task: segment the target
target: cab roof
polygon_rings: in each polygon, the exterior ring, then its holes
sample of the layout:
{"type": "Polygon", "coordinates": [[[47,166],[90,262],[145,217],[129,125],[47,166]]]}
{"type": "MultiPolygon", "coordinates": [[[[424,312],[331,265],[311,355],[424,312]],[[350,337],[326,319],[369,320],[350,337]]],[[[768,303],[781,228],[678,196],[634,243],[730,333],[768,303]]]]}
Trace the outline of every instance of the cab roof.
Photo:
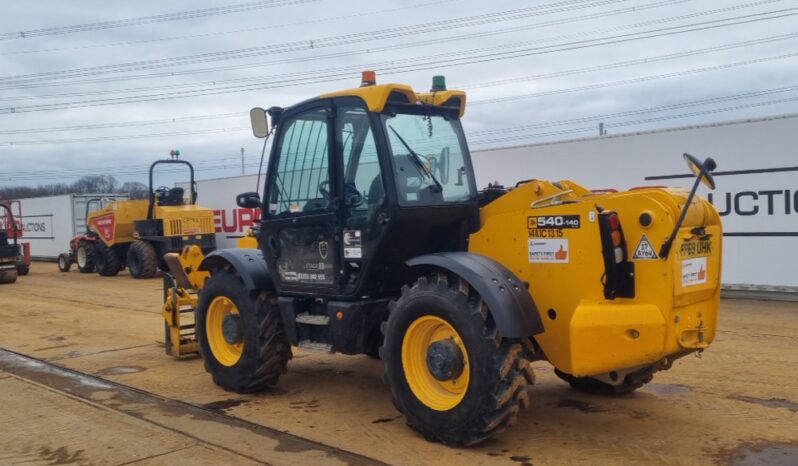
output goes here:
{"type": "Polygon", "coordinates": [[[369,85],[322,94],[319,98],[329,98],[349,96],[362,98],[370,111],[379,113],[383,111],[387,103],[392,101],[404,103],[432,105],[458,109],[459,117],[463,116],[465,110],[466,96],[465,92],[460,90],[444,90],[425,92],[415,92],[409,85],[393,83],[376,85],[369,85]]]}

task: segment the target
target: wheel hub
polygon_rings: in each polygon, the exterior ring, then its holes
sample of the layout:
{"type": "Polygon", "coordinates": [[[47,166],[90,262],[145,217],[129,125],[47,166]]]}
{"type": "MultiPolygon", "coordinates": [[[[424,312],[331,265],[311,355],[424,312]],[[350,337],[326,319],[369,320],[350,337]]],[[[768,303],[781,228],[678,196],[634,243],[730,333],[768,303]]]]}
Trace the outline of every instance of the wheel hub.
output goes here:
{"type": "Polygon", "coordinates": [[[457,379],[462,374],[464,367],[464,358],[463,353],[457,344],[451,339],[444,339],[433,342],[428,348],[426,358],[428,369],[434,378],[440,381],[445,381],[457,379]]]}
{"type": "Polygon", "coordinates": [[[243,338],[243,330],[241,324],[240,316],[237,314],[228,314],[224,316],[222,323],[222,331],[225,341],[230,344],[236,344],[241,342],[243,338]]]}

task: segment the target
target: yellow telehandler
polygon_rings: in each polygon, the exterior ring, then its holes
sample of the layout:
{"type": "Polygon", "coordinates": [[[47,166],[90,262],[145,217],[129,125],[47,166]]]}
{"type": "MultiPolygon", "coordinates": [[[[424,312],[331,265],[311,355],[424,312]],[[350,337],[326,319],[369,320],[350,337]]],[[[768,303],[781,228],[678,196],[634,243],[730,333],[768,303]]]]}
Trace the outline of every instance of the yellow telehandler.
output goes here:
{"type": "Polygon", "coordinates": [[[461,120],[465,110],[466,93],[447,89],[443,77],[434,77],[431,92],[418,92],[403,84],[377,84],[373,73],[365,72],[361,87],[325,94],[289,107],[250,111],[256,137],[274,136],[263,195],[254,192],[238,195],[238,206],[262,210],[257,249],[241,248],[172,256],[173,285],[164,290],[176,309],[195,310],[196,347],[216,385],[235,392],[253,392],[275,384],[286,371],[294,345],[306,350],[356,354],[380,354],[395,405],[410,426],[428,439],[458,446],[477,444],[515,423],[518,411],[529,405],[533,360],[548,360],[574,389],[592,393],[626,394],[649,382],[655,372],[669,368],[677,358],[706,349],[715,337],[719,304],[722,236],[720,217],[711,204],[695,194],[701,181],[712,188],[715,162],[684,155],[696,178],[692,190],[651,187],[619,192],[593,191],[572,181],[529,180],[509,189],[494,187],[478,192],[461,120]]]}

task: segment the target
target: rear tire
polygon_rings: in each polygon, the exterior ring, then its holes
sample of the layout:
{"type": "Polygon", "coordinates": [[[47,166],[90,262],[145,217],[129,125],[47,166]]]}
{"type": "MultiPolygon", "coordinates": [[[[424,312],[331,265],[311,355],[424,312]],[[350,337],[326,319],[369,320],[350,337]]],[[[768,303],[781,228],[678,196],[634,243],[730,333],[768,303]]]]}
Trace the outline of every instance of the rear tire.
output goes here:
{"type": "Polygon", "coordinates": [[[205,368],[212,376],[214,382],[226,390],[241,393],[258,391],[276,384],[281,374],[287,373],[287,363],[292,357],[291,347],[284,329],[281,315],[272,291],[263,290],[248,291],[239,278],[230,271],[216,271],[206,282],[200,293],[196,314],[196,333],[205,368]],[[220,325],[230,313],[236,314],[239,323],[240,343],[228,344],[222,337],[220,325]],[[219,303],[227,303],[227,310],[219,303]]]}
{"type": "Polygon", "coordinates": [[[72,262],[68,253],[63,253],[58,255],[58,265],[59,271],[64,272],[69,272],[71,268],[72,262]]]}
{"type": "Polygon", "coordinates": [[[122,268],[118,257],[116,253],[113,249],[109,247],[99,240],[95,245],[94,250],[94,254],[95,268],[98,274],[102,276],[116,276],[122,268]]]}
{"type": "Polygon", "coordinates": [[[141,240],[137,240],[132,243],[127,252],[127,266],[132,277],[138,279],[155,277],[158,269],[158,260],[155,248],[151,243],[141,240]]]}
{"type": "Polygon", "coordinates": [[[28,265],[23,264],[17,266],[17,271],[19,276],[24,276],[28,275],[30,270],[30,266],[28,265]]]}
{"type": "Polygon", "coordinates": [[[405,417],[408,425],[429,440],[456,446],[467,446],[477,444],[513,425],[520,409],[525,409],[529,403],[527,386],[533,383],[534,377],[520,342],[516,339],[504,338],[498,334],[492,316],[480,297],[470,286],[459,278],[441,274],[420,278],[409,288],[405,286],[399,299],[391,304],[390,315],[384,327],[385,340],[381,353],[386,369],[385,377],[392,393],[394,404],[405,417]],[[435,376],[419,350],[425,352],[427,358],[432,352],[432,344],[452,341],[460,348],[463,362],[461,375],[443,381],[435,376]]]}
{"type": "Polygon", "coordinates": [[[612,385],[592,377],[575,377],[559,370],[555,368],[555,374],[561,379],[569,383],[574,390],[587,394],[609,396],[619,396],[628,394],[640,388],[653,379],[653,375],[656,371],[653,367],[648,367],[626,375],[623,382],[618,385],[612,385]]]}
{"type": "Polygon", "coordinates": [[[18,274],[16,269],[12,269],[0,272],[0,284],[7,284],[16,283],[18,274]]]}
{"type": "Polygon", "coordinates": [[[95,265],[94,250],[96,243],[85,241],[80,241],[75,252],[76,262],[80,273],[91,273],[95,271],[95,265]]]}

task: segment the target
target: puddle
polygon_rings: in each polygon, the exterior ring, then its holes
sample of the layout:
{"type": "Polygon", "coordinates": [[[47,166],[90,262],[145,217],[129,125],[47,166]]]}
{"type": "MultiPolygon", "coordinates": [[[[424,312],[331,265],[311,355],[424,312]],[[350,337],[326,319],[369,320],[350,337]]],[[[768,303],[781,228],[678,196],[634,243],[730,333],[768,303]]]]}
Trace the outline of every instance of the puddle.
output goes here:
{"type": "Polygon", "coordinates": [[[213,410],[220,411],[238,406],[249,401],[245,399],[229,399],[225,400],[221,400],[201,405],[206,408],[213,410]]]}
{"type": "Polygon", "coordinates": [[[732,396],[729,398],[750,403],[758,404],[764,406],[772,408],[786,408],[793,412],[798,412],[798,403],[781,398],[775,398],[765,399],[740,395],[742,396],[732,396]]]}
{"type": "Polygon", "coordinates": [[[607,411],[605,409],[597,405],[583,401],[567,399],[563,399],[556,402],[554,406],[561,408],[569,408],[576,409],[584,413],[594,413],[607,411]]]}
{"type": "Polygon", "coordinates": [[[766,443],[754,444],[748,443],[741,445],[735,449],[730,458],[728,464],[731,466],[794,466],[798,457],[798,444],[792,444],[766,443]]]}
{"type": "Polygon", "coordinates": [[[115,366],[113,367],[105,368],[95,372],[95,375],[106,375],[104,376],[113,375],[119,375],[135,373],[141,372],[145,370],[144,368],[137,366],[115,366]]]}
{"type": "Polygon", "coordinates": [[[690,386],[679,384],[670,384],[654,383],[650,383],[645,385],[643,389],[656,395],[662,396],[666,396],[685,393],[689,392],[692,390],[690,386]]]}

